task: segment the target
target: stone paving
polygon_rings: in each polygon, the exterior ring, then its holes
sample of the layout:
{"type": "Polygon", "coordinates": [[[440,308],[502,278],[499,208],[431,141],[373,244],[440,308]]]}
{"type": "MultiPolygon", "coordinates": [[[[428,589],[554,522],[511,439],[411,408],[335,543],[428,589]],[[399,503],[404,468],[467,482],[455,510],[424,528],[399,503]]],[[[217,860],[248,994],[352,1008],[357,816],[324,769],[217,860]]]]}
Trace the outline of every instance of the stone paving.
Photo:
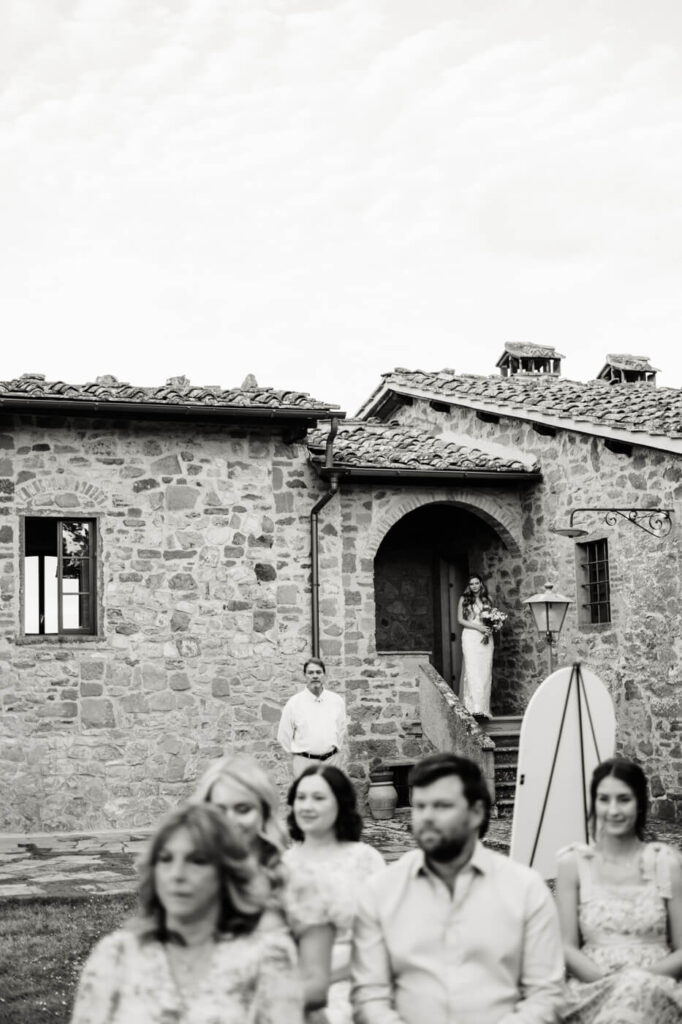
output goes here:
{"type": "MultiPolygon", "coordinates": [[[[144,847],[151,829],[140,829],[132,831],[101,832],[93,834],[63,833],[24,835],[0,835],[0,899],[10,897],[58,897],[127,892],[135,887],[135,862],[144,847]]],[[[389,863],[413,846],[409,826],[409,811],[401,810],[389,821],[366,821],[363,839],[378,848],[389,863]]],[[[509,822],[493,822],[491,845],[504,849],[508,840],[509,822]]]]}
{"type": "Polygon", "coordinates": [[[132,831],[103,832],[91,834],[65,833],[22,835],[0,835],[0,899],[10,897],[57,897],[126,892],[135,887],[135,861],[147,841],[151,828],[132,831]]]}
{"type": "MultiPolygon", "coordinates": [[[[0,898],[70,897],[129,892],[135,887],[135,863],[152,829],[93,833],[61,833],[22,835],[0,835],[0,898]]],[[[388,863],[413,846],[409,825],[409,811],[401,808],[393,818],[386,821],[366,820],[363,839],[381,851],[388,863]]],[[[511,819],[500,818],[491,821],[486,844],[502,852],[508,851],[511,826],[511,819]]],[[[682,849],[682,824],[654,822],[651,829],[651,836],[682,849]]]]}

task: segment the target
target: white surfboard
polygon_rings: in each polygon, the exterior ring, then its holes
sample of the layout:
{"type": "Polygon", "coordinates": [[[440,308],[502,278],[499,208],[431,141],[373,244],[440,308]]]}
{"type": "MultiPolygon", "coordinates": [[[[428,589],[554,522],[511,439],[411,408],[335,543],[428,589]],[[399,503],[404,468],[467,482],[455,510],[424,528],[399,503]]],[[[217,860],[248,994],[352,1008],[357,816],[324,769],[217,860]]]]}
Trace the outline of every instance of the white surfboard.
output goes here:
{"type": "Polygon", "coordinates": [[[521,725],[516,788],[510,850],[511,858],[536,868],[545,879],[556,877],[556,852],[574,841],[588,841],[587,814],[589,810],[589,786],[592,773],[598,763],[613,756],[615,747],[615,716],[612,699],[605,685],[589,668],[577,663],[570,667],[560,668],[544,680],[530,700],[521,725]]]}

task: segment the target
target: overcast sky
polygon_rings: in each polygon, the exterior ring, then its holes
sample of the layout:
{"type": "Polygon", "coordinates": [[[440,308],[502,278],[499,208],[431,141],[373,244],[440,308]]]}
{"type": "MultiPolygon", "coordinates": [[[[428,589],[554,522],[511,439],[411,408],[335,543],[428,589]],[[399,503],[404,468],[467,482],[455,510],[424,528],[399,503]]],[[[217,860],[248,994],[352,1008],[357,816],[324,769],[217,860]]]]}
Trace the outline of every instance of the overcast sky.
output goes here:
{"type": "Polygon", "coordinates": [[[386,372],[396,366],[491,374],[507,339],[550,344],[566,355],[563,374],[576,380],[596,376],[608,351],[644,354],[663,370],[658,383],[682,387],[682,4],[677,0],[103,0],[4,0],[0,6],[0,301],[3,345],[2,380],[29,371],[79,383],[107,372],[132,383],[157,384],[183,372],[196,384],[239,385],[250,371],[261,384],[304,390],[353,412],[386,372]]]}

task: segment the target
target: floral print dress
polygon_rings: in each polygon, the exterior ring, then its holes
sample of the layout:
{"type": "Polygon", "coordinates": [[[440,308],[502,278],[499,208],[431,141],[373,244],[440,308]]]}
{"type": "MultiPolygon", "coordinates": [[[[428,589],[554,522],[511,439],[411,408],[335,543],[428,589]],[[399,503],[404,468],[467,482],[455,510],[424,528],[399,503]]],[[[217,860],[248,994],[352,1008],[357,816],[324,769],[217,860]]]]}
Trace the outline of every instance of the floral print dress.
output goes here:
{"type": "Polygon", "coordinates": [[[671,862],[678,856],[671,848],[659,843],[650,843],[643,848],[640,862],[641,884],[613,887],[598,883],[595,868],[599,853],[595,848],[579,843],[568,848],[577,855],[580,891],[579,924],[583,942],[582,951],[600,966],[609,971],[607,977],[588,983],[571,978],[567,983],[568,1000],[564,1018],[566,1024],[678,1024],[682,1019],[682,986],[670,977],[649,973],[644,968],[669,955],[666,900],[671,898],[671,862]]]}
{"type": "Polygon", "coordinates": [[[131,931],[118,930],[102,939],[94,949],[84,967],[75,1001],[72,1024],[302,1024],[302,994],[296,968],[296,954],[292,941],[284,932],[270,931],[235,937],[222,936],[213,947],[210,964],[191,991],[180,991],[171,971],[164,943],[154,938],[140,938],[131,931]]]}
{"type": "MultiPolygon", "coordinates": [[[[326,918],[337,928],[332,955],[332,970],[347,969],[350,965],[352,929],[357,903],[357,896],[363,882],[385,866],[381,853],[363,842],[340,842],[324,849],[307,850],[304,844],[296,844],[285,853],[283,861],[297,881],[297,886],[312,893],[324,893],[326,918]]],[[[325,1014],[329,1024],[351,1024],[350,981],[339,981],[330,986],[325,1014]]]]}

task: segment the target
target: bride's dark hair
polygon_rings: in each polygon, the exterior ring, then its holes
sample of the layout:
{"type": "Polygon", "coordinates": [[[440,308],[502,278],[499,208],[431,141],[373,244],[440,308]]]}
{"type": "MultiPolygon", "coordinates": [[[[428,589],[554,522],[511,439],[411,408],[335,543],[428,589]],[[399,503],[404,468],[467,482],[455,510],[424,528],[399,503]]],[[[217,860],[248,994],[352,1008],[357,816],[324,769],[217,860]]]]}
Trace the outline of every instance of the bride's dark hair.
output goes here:
{"type": "Polygon", "coordinates": [[[481,586],[478,595],[474,594],[468,583],[462,595],[463,603],[463,612],[464,618],[473,618],[474,614],[472,608],[473,605],[478,598],[484,606],[490,607],[492,603],[489,596],[487,588],[480,574],[474,572],[469,574],[468,580],[476,579],[479,580],[481,586]]]}

